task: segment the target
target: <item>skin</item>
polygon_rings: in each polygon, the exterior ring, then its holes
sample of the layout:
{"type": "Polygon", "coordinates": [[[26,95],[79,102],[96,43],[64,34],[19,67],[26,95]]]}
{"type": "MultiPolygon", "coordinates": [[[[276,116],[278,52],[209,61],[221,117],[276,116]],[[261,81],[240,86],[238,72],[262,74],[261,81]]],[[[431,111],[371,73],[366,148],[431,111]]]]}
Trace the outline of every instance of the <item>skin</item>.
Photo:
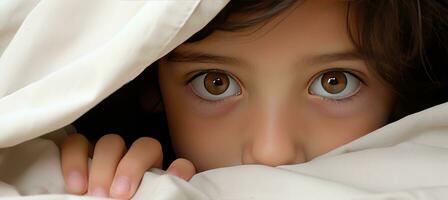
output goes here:
{"type": "Polygon", "coordinates": [[[173,145],[177,155],[191,160],[200,171],[221,167],[245,164],[260,164],[272,166],[306,162],[333,149],[356,139],[384,125],[387,121],[393,102],[393,95],[373,73],[369,71],[364,61],[355,55],[335,56],[329,54],[342,54],[356,52],[346,30],[346,3],[339,1],[306,1],[294,10],[285,13],[277,20],[263,27],[255,33],[251,30],[240,32],[216,32],[203,40],[189,44],[183,44],[173,52],[183,57],[162,60],[159,67],[159,78],[173,145]],[[231,74],[239,83],[242,91],[240,95],[229,97],[219,102],[209,102],[201,100],[184,81],[192,73],[208,69],[218,69],[231,74]],[[323,71],[334,69],[348,71],[359,76],[364,81],[355,95],[338,101],[325,100],[317,95],[310,94],[310,83],[323,71]],[[191,58],[192,52],[227,57],[233,61],[191,58]]]}
{"type": "MultiPolygon", "coordinates": [[[[95,146],[93,154],[89,156],[89,143],[83,135],[79,134],[72,134],[67,137],[61,145],[61,166],[68,193],[80,195],[86,194],[87,195],[103,197],[110,197],[118,199],[130,199],[136,191],[141,180],[145,172],[151,168],[161,168],[163,156],[160,143],[156,140],[148,137],[142,137],[135,141],[127,151],[123,139],[118,134],[108,134],[99,139],[95,146]],[[92,157],[92,164],[88,171],[87,157],[92,157]],[[120,187],[114,187],[118,185],[123,185],[120,187]]],[[[185,180],[189,180],[195,172],[195,168],[191,162],[185,159],[180,158],[175,160],[167,169],[168,174],[176,176],[185,180]]]]}
{"type": "MultiPolygon", "coordinates": [[[[254,27],[238,32],[222,32],[218,31],[201,41],[183,44],[159,62],[159,78],[165,111],[168,119],[173,146],[177,156],[184,159],[175,160],[167,171],[188,181],[196,171],[246,164],[258,164],[272,166],[301,163],[306,162],[354,140],[386,124],[395,100],[392,93],[375,74],[370,71],[363,60],[358,56],[346,30],[346,3],[341,1],[314,0],[316,1],[305,1],[295,9],[291,9],[262,27],[254,27]],[[218,101],[208,100],[198,93],[201,84],[194,85],[187,81],[203,70],[218,70],[233,79],[238,92],[218,101]],[[336,100],[323,97],[311,87],[318,79],[322,73],[329,71],[352,74],[352,86],[359,79],[359,85],[345,96],[336,100]]],[[[69,192],[76,194],[87,194],[128,199],[134,194],[145,171],[152,167],[160,167],[162,156],[160,143],[150,138],[144,138],[135,142],[127,152],[119,135],[105,135],[95,146],[90,174],[87,173],[88,142],[80,135],[73,135],[68,138],[61,147],[62,168],[69,192]],[[128,177],[130,188],[122,194],[114,193],[113,186],[119,177],[128,177]],[[70,185],[70,175],[74,172],[78,172],[82,183],[70,185]],[[94,193],[98,187],[104,193],[94,193]]]]}

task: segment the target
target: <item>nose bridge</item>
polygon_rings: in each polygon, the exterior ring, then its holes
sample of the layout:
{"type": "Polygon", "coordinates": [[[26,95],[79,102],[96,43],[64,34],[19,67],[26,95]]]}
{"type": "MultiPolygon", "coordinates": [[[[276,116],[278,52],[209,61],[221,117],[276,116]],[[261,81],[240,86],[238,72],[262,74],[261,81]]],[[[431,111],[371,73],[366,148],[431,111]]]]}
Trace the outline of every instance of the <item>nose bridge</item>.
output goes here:
{"type": "Polygon", "coordinates": [[[294,163],[297,159],[297,150],[294,137],[294,125],[292,124],[291,113],[288,107],[287,102],[283,100],[283,95],[278,94],[276,95],[270,95],[264,98],[258,98],[257,103],[254,103],[251,109],[254,111],[249,124],[248,125],[248,130],[250,136],[245,148],[246,158],[243,162],[275,166],[294,163]]]}

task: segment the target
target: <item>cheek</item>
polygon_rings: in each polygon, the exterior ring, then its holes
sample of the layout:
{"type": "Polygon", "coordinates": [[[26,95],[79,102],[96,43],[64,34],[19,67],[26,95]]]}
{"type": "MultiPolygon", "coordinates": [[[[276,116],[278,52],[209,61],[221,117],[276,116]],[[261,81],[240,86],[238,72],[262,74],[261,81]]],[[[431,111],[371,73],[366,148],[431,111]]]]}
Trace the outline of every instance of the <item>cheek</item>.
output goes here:
{"type": "Polygon", "coordinates": [[[241,138],[238,138],[233,129],[226,125],[228,122],[219,120],[206,120],[202,118],[194,118],[190,116],[188,120],[184,120],[185,123],[175,125],[179,126],[170,133],[177,155],[191,160],[199,171],[215,168],[233,165],[240,164],[241,147],[239,143],[241,138]]]}
{"type": "Polygon", "coordinates": [[[328,118],[322,119],[322,116],[318,119],[310,120],[308,125],[311,127],[309,133],[305,139],[305,144],[309,158],[313,158],[326,153],[332,150],[357,139],[361,137],[382,126],[381,122],[380,124],[381,119],[374,119],[365,115],[359,116],[339,119],[335,118],[328,118]]]}
{"type": "Polygon", "coordinates": [[[309,113],[310,121],[309,125],[310,133],[306,139],[305,138],[307,146],[310,150],[310,157],[312,158],[325,153],[359,138],[385,125],[390,115],[392,100],[390,96],[383,96],[379,93],[370,93],[360,94],[360,96],[346,103],[334,103],[322,101],[311,102],[309,113]]]}
{"type": "Polygon", "coordinates": [[[241,137],[238,137],[236,127],[236,120],[228,115],[204,115],[207,111],[207,106],[201,106],[187,95],[180,95],[185,98],[180,99],[173,93],[166,93],[164,96],[164,102],[170,130],[170,134],[173,146],[177,156],[188,159],[194,163],[198,171],[232,165],[239,164],[241,151],[240,145],[241,137]],[[228,126],[228,124],[234,124],[235,126],[228,126]]]}

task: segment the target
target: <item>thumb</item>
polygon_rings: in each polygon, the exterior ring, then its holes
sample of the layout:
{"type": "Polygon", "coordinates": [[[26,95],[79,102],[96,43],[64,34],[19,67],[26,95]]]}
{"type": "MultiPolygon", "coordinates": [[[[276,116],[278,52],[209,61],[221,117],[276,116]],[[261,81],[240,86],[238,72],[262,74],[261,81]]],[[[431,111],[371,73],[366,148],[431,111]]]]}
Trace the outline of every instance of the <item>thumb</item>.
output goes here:
{"type": "Polygon", "coordinates": [[[187,181],[189,181],[196,172],[195,168],[192,162],[188,160],[181,158],[179,158],[172,162],[170,166],[169,166],[167,170],[167,174],[177,176],[187,181]]]}

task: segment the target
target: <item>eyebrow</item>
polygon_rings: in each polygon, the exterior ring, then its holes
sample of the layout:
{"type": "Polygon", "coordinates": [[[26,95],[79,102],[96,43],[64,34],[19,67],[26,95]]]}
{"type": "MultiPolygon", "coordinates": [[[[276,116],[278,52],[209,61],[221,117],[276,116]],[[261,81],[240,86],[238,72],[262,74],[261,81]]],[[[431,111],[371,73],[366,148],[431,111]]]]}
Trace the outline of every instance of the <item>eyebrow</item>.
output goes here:
{"type": "MultiPolygon", "coordinates": [[[[243,61],[237,58],[225,56],[209,54],[201,52],[187,51],[175,51],[170,53],[165,57],[167,61],[174,62],[200,63],[209,63],[224,64],[243,65],[244,63],[243,61]]],[[[305,63],[308,65],[314,65],[327,63],[344,60],[359,60],[364,59],[362,55],[355,51],[342,51],[340,52],[330,53],[311,56],[304,59],[303,63],[305,63]]]]}
{"type": "Polygon", "coordinates": [[[208,63],[227,64],[234,64],[239,65],[243,63],[241,60],[233,57],[209,54],[200,52],[186,51],[175,51],[170,53],[165,57],[167,61],[174,62],[178,62],[199,63],[208,63]]]}
{"type": "Polygon", "coordinates": [[[342,60],[346,61],[351,60],[362,60],[363,58],[363,56],[359,53],[355,51],[344,51],[340,52],[336,52],[334,53],[322,54],[318,55],[309,57],[310,58],[305,59],[305,63],[309,64],[310,65],[314,65],[318,64],[327,63],[338,61],[342,61],[342,60]]]}

